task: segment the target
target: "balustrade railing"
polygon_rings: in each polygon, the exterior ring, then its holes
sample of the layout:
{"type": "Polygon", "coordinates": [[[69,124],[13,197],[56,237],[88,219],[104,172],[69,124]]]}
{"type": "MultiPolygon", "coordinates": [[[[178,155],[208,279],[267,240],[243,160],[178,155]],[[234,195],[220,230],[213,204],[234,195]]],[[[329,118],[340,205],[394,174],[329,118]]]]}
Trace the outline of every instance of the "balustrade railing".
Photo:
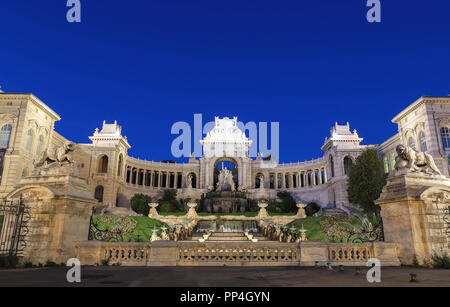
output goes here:
{"type": "Polygon", "coordinates": [[[180,265],[185,265],[218,264],[234,263],[236,262],[240,263],[245,262],[250,264],[267,263],[284,263],[282,264],[297,263],[300,259],[299,248],[298,244],[250,244],[252,243],[242,244],[229,243],[227,244],[219,243],[217,244],[212,243],[203,245],[193,244],[180,244],[178,248],[179,254],[178,261],[180,265]]]}

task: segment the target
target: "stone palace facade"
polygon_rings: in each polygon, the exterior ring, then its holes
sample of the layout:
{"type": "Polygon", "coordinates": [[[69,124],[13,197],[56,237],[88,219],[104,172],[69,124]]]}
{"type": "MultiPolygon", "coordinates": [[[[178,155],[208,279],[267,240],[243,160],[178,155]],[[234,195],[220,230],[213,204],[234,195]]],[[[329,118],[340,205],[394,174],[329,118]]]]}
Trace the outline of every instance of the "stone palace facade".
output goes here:
{"type": "MultiPolygon", "coordinates": [[[[159,198],[165,189],[177,189],[179,198],[199,199],[202,194],[215,189],[220,169],[225,167],[231,171],[236,190],[242,192],[252,199],[275,198],[278,191],[289,191],[299,200],[316,202],[322,206],[332,205],[344,209],[353,205],[348,202],[346,190],[349,170],[357,157],[368,146],[377,148],[386,173],[392,170],[395,162],[395,147],[401,143],[419,151],[425,151],[433,156],[438,167],[445,176],[449,177],[450,135],[450,97],[423,96],[394,117],[393,122],[398,125],[398,133],[379,145],[361,145],[362,140],[356,131],[350,131],[350,124],[333,126],[322,147],[324,153],[322,158],[305,162],[282,164],[271,158],[250,158],[247,152],[252,143],[237,126],[237,118],[216,118],[214,127],[201,142],[204,154],[199,158],[191,157],[187,163],[166,163],[141,160],[128,156],[129,143],[117,122],[110,124],[103,122],[102,130],[96,128],[88,144],[77,144],[74,157],[78,164],[80,176],[86,179],[93,195],[103,207],[128,207],[133,194],[141,193],[159,198]]],[[[33,163],[44,150],[53,146],[60,146],[69,141],[53,129],[55,122],[61,120],[60,116],[34,95],[22,93],[6,93],[0,91],[0,197],[5,196],[12,191],[22,177],[29,176],[33,170],[33,163]]]]}

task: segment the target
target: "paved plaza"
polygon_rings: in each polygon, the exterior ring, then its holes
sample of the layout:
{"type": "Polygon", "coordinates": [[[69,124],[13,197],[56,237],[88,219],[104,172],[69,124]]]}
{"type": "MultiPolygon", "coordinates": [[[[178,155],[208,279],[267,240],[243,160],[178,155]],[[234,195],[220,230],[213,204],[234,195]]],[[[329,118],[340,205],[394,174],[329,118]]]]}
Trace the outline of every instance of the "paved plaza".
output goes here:
{"type": "Polygon", "coordinates": [[[125,287],[243,287],[293,287],[326,286],[330,287],[353,286],[371,287],[384,286],[421,287],[419,286],[450,287],[450,270],[429,269],[405,267],[396,267],[382,268],[381,283],[369,283],[366,279],[367,268],[360,268],[361,274],[356,274],[356,268],[346,267],[341,271],[337,268],[332,271],[325,268],[275,267],[161,267],[154,268],[132,267],[83,267],[81,273],[82,284],[69,284],[66,280],[67,267],[54,267],[52,268],[40,268],[0,270],[0,287],[10,286],[14,287],[21,286],[30,287],[61,286],[79,286],[102,287],[114,286],[125,287]],[[410,282],[410,274],[416,274],[418,282],[410,282]]]}

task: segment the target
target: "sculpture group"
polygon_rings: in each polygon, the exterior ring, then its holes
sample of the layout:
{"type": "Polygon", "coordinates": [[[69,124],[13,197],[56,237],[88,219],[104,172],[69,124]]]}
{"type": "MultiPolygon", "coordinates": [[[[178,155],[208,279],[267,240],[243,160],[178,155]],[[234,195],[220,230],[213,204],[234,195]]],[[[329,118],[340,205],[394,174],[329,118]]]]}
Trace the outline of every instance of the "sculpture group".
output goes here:
{"type": "Polygon", "coordinates": [[[226,169],[222,169],[219,174],[218,176],[218,180],[217,184],[216,189],[218,192],[222,191],[224,185],[225,186],[230,185],[231,191],[235,191],[235,186],[232,173],[230,170],[226,169]]]}
{"type": "Polygon", "coordinates": [[[424,152],[417,152],[410,147],[403,145],[398,145],[396,149],[397,155],[395,162],[395,168],[397,171],[401,169],[407,169],[412,172],[427,172],[427,168],[431,170],[431,172],[441,176],[440,170],[437,167],[432,156],[424,152]]]}

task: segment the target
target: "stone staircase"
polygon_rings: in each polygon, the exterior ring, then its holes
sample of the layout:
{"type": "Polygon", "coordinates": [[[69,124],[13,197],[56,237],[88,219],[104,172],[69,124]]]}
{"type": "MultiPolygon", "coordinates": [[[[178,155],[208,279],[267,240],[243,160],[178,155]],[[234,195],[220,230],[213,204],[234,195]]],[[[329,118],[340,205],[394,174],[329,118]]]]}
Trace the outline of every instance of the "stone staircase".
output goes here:
{"type": "MultiPolygon", "coordinates": [[[[247,238],[243,232],[213,232],[206,242],[249,242],[248,238],[247,238]]],[[[201,240],[203,237],[203,233],[194,233],[190,239],[185,241],[194,242],[198,242],[200,238],[201,240]]],[[[250,233],[252,234],[254,239],[258,239],[258,243],[260,241],[268,241],[268,237],[267,239],[263,234],[258,232],[258,233],[254,232],[256,233],[250,233]]]]}
{"type": "Polygon", "coordinates": [[[345,216],[349,215],[343,210],[338,208],[322,208],[317,214],[317,216],[325,216],[329,217],[336,216],[345,216]]]}

